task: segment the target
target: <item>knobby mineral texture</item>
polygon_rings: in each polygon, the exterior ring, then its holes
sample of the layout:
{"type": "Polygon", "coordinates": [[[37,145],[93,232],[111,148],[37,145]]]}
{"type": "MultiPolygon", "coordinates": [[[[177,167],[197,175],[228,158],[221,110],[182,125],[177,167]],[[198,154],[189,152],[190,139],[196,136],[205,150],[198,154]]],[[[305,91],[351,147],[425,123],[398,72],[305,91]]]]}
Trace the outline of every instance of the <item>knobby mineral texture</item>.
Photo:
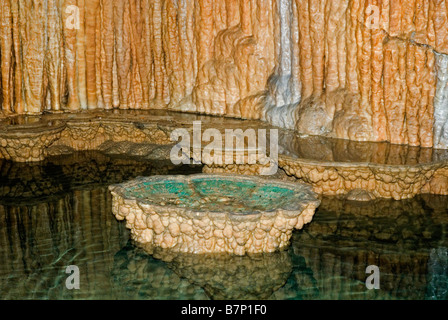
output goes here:
{"type": "MultiPolygon", "coordinates": [[[[314,192],[326,195],[346,195],[350,198],[364,199],[380,197],[385,198],[404,199],[411,198],[420,193],[428,193],[446,195],[448,191],[448,150],[375,142],[361,142],[315,136],[301,137],[289,130],[280,129],[278,137],[278,162],[272,154],[271,145],[261,154],[257,152],[255,162],[249,162],[254,151],[248,152],[249,145],[244,145],[244,150],[235,152],[231,149],[231,157],[227,157],[227,150],[213,155],[206,140],[202,142],[202,146],[198,151],[193,147],[187,160],[191,164],[195,160],[204,163],[203,173],[233,173],[253,175],[259,175],[270,166],[278,172],[271,177],[282,177],[289,175],[288,179],[294,181],[298,179],[312,185],[314,192]],[[364,190],[367,194],[359,195],[359,190],[364,190]]],[[[176,141],[171,140],[170,133],[180,128],[193,135],[192,122],[199,120],[205,121],[201,129],[205,132],[211,128],[224,137],[226,130],[237,130],[243,126],[247,129],[261,129],[270,131],[272,126],[258,120],[244,120],[184,114],[161,110],[122,110],[106,111],[94,110],[76,114],[47,114],[40,116],[18,116],[0,121],[0,158],[20,162],[40,161],[52,156],[70,154],[76,151],[96,150],[111,155],[137,156],[149,159],[169,160],[176,141]]]]}
{"type": "Polygon", "coordinates": [[[324,135],[355,140],[383,141],[427,147],[448,148],[447,136],[446,65],[448,50],[447,0],[382,1],[376,0],[90,0],[0,0],[1,108],[3,115],[95,109],[142,109],[167,108],[177,110],[266,120],[276,125],[297,130],[302,133],[324,135]]]}
{"type": "Polygon", "coordinates": [[[253,253],[273,252],[288,246],[293,229],[300,229],[311,221],[316,209],[320,203],[307,185],[300,183],[277,182],[253,177],[244,177],[237,175],[207,175],[201,174],[186,176],[165,176],[141,177],[121,184],[109,186],[113,199],[112,211],[118,220],[126,220],[126,227],[131,230],[132,239],[139,243],[185,253],[230,253],[238,255],[253,253]]]}

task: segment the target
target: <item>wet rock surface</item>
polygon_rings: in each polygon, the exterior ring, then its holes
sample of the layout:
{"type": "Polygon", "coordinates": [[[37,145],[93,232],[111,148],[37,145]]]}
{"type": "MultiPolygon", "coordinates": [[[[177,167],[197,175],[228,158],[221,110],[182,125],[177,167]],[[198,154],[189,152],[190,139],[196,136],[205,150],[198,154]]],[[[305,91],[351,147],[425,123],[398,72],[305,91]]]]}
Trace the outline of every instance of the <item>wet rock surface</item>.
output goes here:
{"type": "Polygon", "coordinates": [[[126,225],[130,230],[134,241],[179,252],[199,254],[206,253],[230,253],[238,255],[253,253],[274,252],[288,245],[293,229],[300,229],[307,223],[311,222],[314,213],[320,202],[307,185],[235,175],[211,175],[202,174],[186,176],[168,176],[142,177],[125,183],[109,186],[113,198],[113,212],[117,219],[126,221],[126,225]]]}
{"type": "MultiPolygon", "coordinates": [[[[187,129],[191,136],[193,129],[192,121],[202,121],[202,133],[209,128],[216,129],[224,136],[226,129],[269,129],[279,129],[279,155],[278,165],[287,175],[294,177],[312,185],[314,191],[320,194],[331,195],[345,194],[355,189],[363,189],[378,197],[405,199],[423,193],[448,194],[448,151],[444,150],[383,143],[360,142],[312,136],[301,136],[291,131],[276,128],[262,122],[186,114],[163,111],[149,111],[124,110],[105,112],[92,111],[79,114],[54,114],[35,117],[24,116],[0,121],[0,140],[3,144],[0,148],[0,154],[4,158],[22,162],[40,160],[50,155],[66,154],[72,151],[99,150],[108,154],[139,156],[157,159],[167,159],[174,142],[169,138],[172,131],[179,128],[187,129]],[[55,137],[45,147],[38,145],[39,156],[35,159],[29,152],[40,141],[41,137],[55,137]],[[56,123],[58,132],[56,137],[53,132],[56,123]]],[[[203,171],[207,173],[234,173],[259,175],[262,168],[260,164],[226,164],[223,160],[220,164],[206,164],[203,171]]],[[[193,151],[189,156],[195,158],[193,151]]],[[[202,143],[202,151],[206,144],[202,143]]]]}
{"type": "Polygon", "coordinates": [[[185,1],[165,0],[66,1],[23,0],[2,2],[0,17],[3,23],[0,29],[2,105],[0,115],[6,117],[17,114],[38,114],[44,112],[74,112],[90,109],[166,109],[253,119],[264,119],[276,125],[306,134],[316,134],[360,141],[385,141],[416,146],[446,148],[448,139],[446,133],[446,65],[448,50],[447,2],[425,0],[394,2],[330,0],[287,0],[185,1]]]}

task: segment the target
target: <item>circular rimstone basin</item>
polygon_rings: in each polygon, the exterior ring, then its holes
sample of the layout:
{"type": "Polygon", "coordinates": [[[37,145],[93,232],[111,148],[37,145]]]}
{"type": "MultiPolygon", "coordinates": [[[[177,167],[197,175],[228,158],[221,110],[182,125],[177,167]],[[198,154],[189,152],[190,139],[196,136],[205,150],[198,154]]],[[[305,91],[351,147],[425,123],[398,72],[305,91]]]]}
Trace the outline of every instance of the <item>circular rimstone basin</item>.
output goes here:
{"type": "Polygon", "coordinates": [[[163,248],[169,248],[180,252],[199,253],[225,252],[240,255],[248,253],[272,252],[288,245],[293,229],[300,229],[312,220],[315,210],[320,202],[307,184],[269,180],[256,177],[227,174],[214,175],[199,174],[187,176],[163,176],[141,177],[125,183],[108,187],[113,195],[113,212],[118,220],[126,219],[126,226],[131,229],[132,237],[135,241],[163,248]]]}

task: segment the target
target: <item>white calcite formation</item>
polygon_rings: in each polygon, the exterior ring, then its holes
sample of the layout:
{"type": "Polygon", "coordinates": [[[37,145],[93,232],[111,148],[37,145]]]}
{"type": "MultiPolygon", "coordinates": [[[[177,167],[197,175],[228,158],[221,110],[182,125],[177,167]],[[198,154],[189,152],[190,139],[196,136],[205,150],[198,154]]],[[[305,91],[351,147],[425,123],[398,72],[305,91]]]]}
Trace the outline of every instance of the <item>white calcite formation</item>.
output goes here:
{"type": "MultiPolygon", "coordinates": [[[[224,252],[240,255],[250,253],[273,252],[288,245],[293,229],[301,229],[303,225],[311,221],[316,209],[320,202],[308,186],[300,183],[275,182],[254,177],[244,177],[236,175],[210,175],[202,174],[187,176],[158,176],[136,179],[124,184],[109,186],[113,197],[113,212],[118,220],[126,220],[126,225],[131,231],[133,240],[146,245],[151,245],[180,252],[191,253],[203,253],[224,252]],[[273,211],[254,210],[248,206],[244,212],[236,213],[232,210],[234,204],[225,202],[214,210],[195,205],[187,206],[179,205],[179,201],[171,203],[161,198],[157,201],[153,201],[149,195],[134,193],[129,191],[157,181],[181,182],[191,185],[193,179],[211,179],[231,181],[238,183],[255,183],[259,186],[269,185],[288,190],[290,194],[283,196],[289,199],[273,211]]],[[[223,192],[218,200],[225,196],[223,192]]],[[[197,201],[202,202],[205,196],[197,201]]],[[[171,196],[166,194],[167,200],[171,196]]]]}
{"type": "Polygon", "coordinates": [[[434,146],[438,148],[448,149],[448,55],[444,54],[436,54],[437,78],[437,83],[435,95],[434,100],[434,146]]]}
{"type": "MultiPolygon", "coordinates": [[[[431,194],[448,195],[448,152],[442,149],[424,148],[393,144],[357,142],[313,136],[300,137],[289,131],[280,129],[278,139],[278,161],[275,160],[275,142],[258,154],[255,164],[248,163],[248,155],[254,153],[246,148],[241,151],[233,152],[233,164],[225,164],[225,151],[220,163],[211,161],[213,157],[210,151],[205,152],[206,142],[190,153],[189,163],[201,160],[204,165],[203,173],[227,173],[257,175],[272,173],[271,168],[300,181],[312,185],[314,192],[325,195],[339,195],[346,194],[353,190],[363,189],[375,197],[401,199],[411,198],[418,194],[430,193],[431,194]],[[267,165],[263,160],[272,160],[267,165]],[[236,162],[242,156],[242,162],[236,162]]],[[[174,143],[170,138],[170,133],[177,128],[183,128],[191,133],[191,123],[199,116],[161,111],[129,111],[121,110],[108,113],[97,111],[75,114],[48,114],[41,116],[16,117],[13,122],[9,119],[0,122],[0,158],[21,162],[41,161],[50,157],[77,151],[97,150],[109,154],[118,154],[165,160],[170,158],[174,143]]],[[[206,130],[211,128],[216,129],[224,135],[226,129],[234,129],[241,128],[242,121],[237,119],[201,116],[204,121],[202,128],[206,130]]],[[[244,120],[245,129],[263,129],[269,131],[273,128],[260,121],[244,120]]]]}

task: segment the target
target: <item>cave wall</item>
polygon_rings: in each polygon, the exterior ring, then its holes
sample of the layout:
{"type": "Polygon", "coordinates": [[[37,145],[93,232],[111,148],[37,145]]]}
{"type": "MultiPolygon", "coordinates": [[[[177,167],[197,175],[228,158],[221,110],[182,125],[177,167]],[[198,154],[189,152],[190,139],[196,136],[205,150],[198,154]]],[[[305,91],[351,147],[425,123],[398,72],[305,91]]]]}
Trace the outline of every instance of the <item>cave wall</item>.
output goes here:
{"type": "Polygon", "coordinates": [[[275,125],[293,129],[305,134],[319,135],[363,141],[381,141],[427,147],[448,148],[448,56],[448,4],[445,0],[132,0],[0,0],[1,107],[3,115],[95,109],[152,109],[156,108],[267,120],[275,125]]]}

